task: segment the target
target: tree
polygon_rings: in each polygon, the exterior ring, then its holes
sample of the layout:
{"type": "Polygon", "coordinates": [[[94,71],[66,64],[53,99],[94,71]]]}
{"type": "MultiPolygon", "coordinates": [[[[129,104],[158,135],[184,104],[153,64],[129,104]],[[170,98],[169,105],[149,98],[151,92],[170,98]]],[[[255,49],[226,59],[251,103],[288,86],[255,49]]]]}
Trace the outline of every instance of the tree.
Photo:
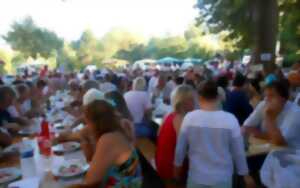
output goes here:
{"type": "Polygon", "coordinates": [[[11,66],[11,54],[5,50],[0,49],[0,61],[4,64],[0,64],[0,74],[2,75],[6,73],[11,71],[12,70],[7,70],[5,69],[9,66],[11,66]]]}
{"type": "Polygon", "coordinates": [[[133,33],[127,31],[123,29],[118,28],[114,28],[103,36],[100,41],[100,43],[103,45],[103,49],[105,56],[106,59],[112,58],[119,50],[129,50],[134,45],[143,44],[144,41],[143,38],[133,33]]]}
{"type": "Polygon", "coordinates": [[[82,63],[84,65],[93,64],[100,65],[102,61],[104,58],[103,47],[102,45],[90,30],[87,30],[83,32],[79,40],[73,42],[72,45],[73,49],[77,50],[76,51],[76,54],[78,58],[78,61],[82,63]]]}
{"type": "Polygon", "coordinates": [[[300,55],[299,51],[297,54],[297,52],[300,48],[300,1],[292,0],[286,0],[288,1],[281,2],[279,6],[280,12],[281,12],[280,17],[280,36],[279,34],[280,42],[280,53],[285,55],[285,61],[289,64],[293,63],[296,61],[300,60],[300,55]]]}
{"type": "Polygon", "coordinates": [[[55,33],[43,28],[36,26],[32,19],[33,18],[28,17],[21,21],[22,22],[17,22],[13,23],[11,30],[2,38],[15,50],[23,53],[26,58],[31,57],[35,58],[39,55],[45,58],[49,58],[52,54],[52,52],[61,49],[63,46],[63,41],[55,33]]]}
{"type": "Polygon", "coordinates": [[[264,63],[266,71],[272,71],[274,66],[275,52],[278,30],[278,21],[279,13],[277,0],[206,0],[198,0],[198,6],[200,14],[198,21],[199,23],[208,22],[209,28],[210,26],[215,33],[224,30],[228,30],[230,33],[229,38],[234,39],[239,39],[239,47],[244,48],[249,47],[253,49],[253,60],[256,64],[261,62],[260,58],[262,53],[267,53],[271,54],[271,60],[264,63]]]}
{"type": "Polygon", "coordinates": [[[131,63],[133,63],[138,60],[142,59],[147,58],[146,51],[145,53],[146,48],[145,45],[141,44],[132,44],[127,50],[125,49],[120,49],[114,56],[114,58],[127,60],[128,61],[131,63]]]}

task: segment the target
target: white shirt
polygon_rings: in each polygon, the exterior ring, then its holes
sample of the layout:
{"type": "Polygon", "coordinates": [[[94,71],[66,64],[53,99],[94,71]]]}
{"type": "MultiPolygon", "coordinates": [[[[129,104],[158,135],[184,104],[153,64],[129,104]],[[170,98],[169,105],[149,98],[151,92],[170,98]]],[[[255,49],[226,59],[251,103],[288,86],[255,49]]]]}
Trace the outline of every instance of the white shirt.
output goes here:
{"type": "MultiPolygon", "coordinates": [[[[297,104],[290,102],[292,101],[287,101],[283,109],[278,116],[276,120],[276,124],[289,147],[294,148],[300,149],[300,123],[299,119],[300,115],[300,108],[297,104]]],[[[266,128],[263,123],[264,115],[263,117],[264,111],[265,106],[266,104],[264,100],[257,105],[255,109],[249,117],[245,120],[244,125],[246,127],[255,127],[260,129],[260,130],[265,132],[266,128]]]]}
{"type": "Polygon", "coordinates": [[[105,82],[101,84],[100,85],[100,91],[105,92],[103,93],[113,92],[111,91],[116,91],[117,89],[117,87],[113,84],[109,82],[105,82]]]}
{"type": "Polygon", "coordinates": [[[151,108],[151,101],[149,95],[144,91],[130,91],[124,94],[124,98],[127,104],[129,110],[133,118],[134,123],[141,123],[144,117],[144,114],[146,110],[151,108]]]}
{"type": "Polygon", "coordinates": [[[20,116],[19,112],[17,110],[14,105],[10,105],[12,106],[9,106],[7,110],[12,117],[15,118],[20,116]]]}
{"type": "Polygon", "coordinates": [[[231,181],[234,166],[236,166],[238,175],[244,175],[248,174],[248,170],[244,148],[243,140],[238,121],[232,114],[222,111],[210,111],[196,110],[187,114],[184,119],[180,131],[175,154],[175,166],[181,166],[187,153],[189,160],[189,168],[188,181],[194,184],[205,185],[211,186],[219,183],[231,181]]]}
{"type": "Polygon", "coordinates": [[[151,80],[150,78],[148,86],[148,91],[149,95],[153,93],[156,86],[158,82],[158,77],[153,76],[152,78],[151,76],[151,80]]]}
{"type": "Polygon", "coordinates": [[[20,109],[22,114],[26,114],[27,112],[31,110],[32,106],[31,108],[31,101],[32,100],[28,99],[22,103],[20,109]]]}

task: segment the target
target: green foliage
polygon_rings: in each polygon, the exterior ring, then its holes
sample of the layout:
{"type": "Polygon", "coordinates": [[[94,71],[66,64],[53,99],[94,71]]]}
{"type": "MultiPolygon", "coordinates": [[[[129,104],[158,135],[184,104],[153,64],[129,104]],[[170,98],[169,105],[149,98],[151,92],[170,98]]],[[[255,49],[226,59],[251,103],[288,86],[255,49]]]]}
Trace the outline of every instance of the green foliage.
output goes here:
{"type": "Polygon", "coordinates": [[[197,6],[199,9],[199,15],[197,19],[198,24],[207,24],[211,32],[218,33],[225,30],[230,32],[228,36],[227,35],[228,40],[238,40],[237,45],[242,48],[248,47],[254,44],[254,40],[253,35],[254,29],[253,22],[255,15],[254,7],[252,2],[254,0],[198,0],[197,6]]]}
{"type": "Polygon", "coordinates": [[[0,60],[4,62],[5,64],[3,65],[2,63],[0,66],[0,73],[1,75],[6,73],[10,71],[11,70],[7,70],[7,67],[11,66],[11,54],[8,52],[4,50],[1,50],[0,48],[0,60]]]}
{"type": "Polygon", "coordinates": [[[74,63],[76,60],[77,65],[74,67],[79,67],[81,68],[89,64],[93,64],[100,65],[101,61],[104,59],[103,52],[103,48],[102,44],[101,44],[90,30],[85,30],[87,31],[83,32],[79,40],[78,41],[74,41],[72,44],[73,49],[64,49],[65,51],[67,50],[72,54],[73,58],[72,62],[74,63]],[[77,56],[77,58],[75,61],[75,56],[77,56]],[[74,50],[76,51],[71,51],[74,50]]]}
{"type": "Polygon", "coordinates": [[[299,60],[300,60],[300,54],[296,52],[300,49],[300,1],[294,0],[289,0],[281,4],[280,9],[282,10],[282,14],[280,17],[280,33],[281,49],[281,53],[285,54],[285,60],[286,64],[291,64],[299,60]]]}
{"type": "Polygon", "coordinates": [[[125,60],[131,63],[141,59],[147,58],[158,59],[169,56],[180,59],[191,58],[196,58],[207,59],[212,57],[217,53],[230,52],[234,50],[232,42],[224,41],[228,33],[214,34],[210,33],[205,25],[195,26],[190,26],[186,31],[183,36],[154,37],[146,41],[141,37],[125,30],[116,28],[105,34],[102,38],[98,38],[89,30],[84,31],[78,40],[69,43],[61,40],[53,33],[35,25],[31,19],[28,18],[21,22],[13,24],[12,29],[4,38],[12,47],[17,52],[12,61],[14,68],[27,61],[27,57],[41,58],[54,68],[63,64],[66,70],[79,70],[90,64],[94,64],[99,67],[108,66],[103,63],[111,59],[118,59],[125,60]]]}
{"type": "MultiPolygon", "coordinates": [[[[258,0],[198,0],[197,6],[199,13],[197,20],[197,24],[206,24],[212,33],[218,33],[222,31],[228,31],[229,33],[225,39],[225,40],[234,41],[233,45],[235,45],[242,53],[242,50],[248,48],[252,49],[256,45],[255,36],[257,34],[254,30],[259,14],[254,4],[260,1],[258,0]]],[[[281,43],[281,47],[280,51],[285,57],[285,61],[294,61],[300,59],[300,55],[296,53],[300,48],[300,0],[277,0],[279,8],[279,39],[281,43]]]]}
{"type": "Polygon", "coordinates": [[[15,22],[12,26],[11,31],[8,32],[6,36],[2,36],[6,42],[11,45],[12,49],[17,51],[22,52],[25,57],[32,57],[37,58],[38,54],[43,57],[48,58],[52,55],[52,51],[59,50],[63,45],[62,39],[59,38],[55,33],[42,28],[37,27],[33,21],[30,17],[29,17],[20,22],[15,22]]]}
{"type": "Polygon", "coordinates": [[[127,61],[131,62],[131,63],[141,59],[146,58],[147,54],[146,53],[146,49],[145,45],[141,44],[133,44],[128,48],[130,49],[120,49],[114,56],[114,58],[127,60],[127,61]]]}

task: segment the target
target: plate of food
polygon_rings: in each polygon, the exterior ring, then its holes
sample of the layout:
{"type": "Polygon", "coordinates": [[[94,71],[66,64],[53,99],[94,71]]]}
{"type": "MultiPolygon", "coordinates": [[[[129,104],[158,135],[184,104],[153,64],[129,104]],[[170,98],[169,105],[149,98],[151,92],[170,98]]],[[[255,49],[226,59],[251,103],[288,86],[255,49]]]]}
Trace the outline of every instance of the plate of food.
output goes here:
{"type": "Polygon", "coordinates": [[[6,153],[14,153],[19,152],[20,144],[21,143],[15,143],[17,144],[13,144],[3,149],[3,152],[6,153]]]}
{"type": "Polygon", "coordinates": [[[63,164],[57,168],[55,168],[52,172],[54,176],[62,178],[71,178],[82,175],[88,170],[89,166],[88,164],[83,165],[74,161],[75,162],[71,162],[68,164],[63,164]]]}
{"type": "Polygon", "coordinates": [[[3,168],[1,169],[0,170],[0,185],[2,184],[6,184],[18,179],[19,178],[21,177],[21,173],[19,169],[15,168],[3,168]]]}
{"type": "Polygon", "coordinates": [[[65,143],[58,144],[52,147],[52,151],[56,153],[68,153],[76,151],[80,149],[80,143],[76,142],[63,142],[65,143]]]}

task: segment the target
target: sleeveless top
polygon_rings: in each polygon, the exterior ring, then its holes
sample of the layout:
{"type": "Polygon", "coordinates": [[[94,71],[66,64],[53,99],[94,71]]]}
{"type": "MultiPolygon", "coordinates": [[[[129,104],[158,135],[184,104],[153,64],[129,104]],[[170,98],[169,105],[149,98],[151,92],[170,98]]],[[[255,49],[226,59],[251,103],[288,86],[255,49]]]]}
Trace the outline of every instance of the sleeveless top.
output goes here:
{"type": "Polygon", "coordinates": [[[176,145],[177,137],[175,129],[173,125],[173,121],[176,115],[174,112],[173,112],[166,117],[163,123],[157,139],[157,147],[155,159],[157,169],[159,176],[163,179],[173,179],[174,164],[174,160],[176,145]]]}
{"type": "Polygon", "coordinates": [[[136,150],[134,150],[132,154],[128,160],[121,165],[119,166],[112,166],[108,171],[108,172],[105,177],[103,183],[100,187],[101,188],[141,188],[142,186],[142,180],[143,180],[141,168],[138,155],[136,150]]]}

